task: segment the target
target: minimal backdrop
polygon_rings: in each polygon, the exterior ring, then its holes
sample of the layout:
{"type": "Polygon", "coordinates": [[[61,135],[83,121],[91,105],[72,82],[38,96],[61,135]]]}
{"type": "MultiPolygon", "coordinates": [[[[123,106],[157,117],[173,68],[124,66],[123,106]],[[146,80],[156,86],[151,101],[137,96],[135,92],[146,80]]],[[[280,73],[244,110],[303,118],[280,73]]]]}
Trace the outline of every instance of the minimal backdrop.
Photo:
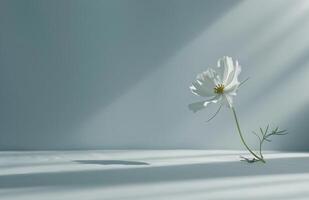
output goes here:
{"type": "Polygon", "coordinates": [[[217,105],[212,105],[207,109],[194,114],[186,107],[191,103],[202,99],[190,94],[189,87],[197,74],[216,64],[219,57],[227,55],[237,59],[242,67],[241,80],[251,77],[240,90],[235,100],[235,104],[245,136],[253,147],[257,138],[250,132],[269,123],[274,126],[278,125],[289,131],[289,135],[276,138],[266,148],[276,150],[309,150],[308,142],[309,138],[309,48],[309,2],[305,0],[286,1],[278,0],[257,1],[223,0],[94,0],[90,1],[76,0],[27,0],[0,0],[0,150],[75,149],[175,149],[179,148],[200,149],[242,149],[230,109],[224,107],[216,118],[208,123],[204,122],[216,111],[217,105]]]}

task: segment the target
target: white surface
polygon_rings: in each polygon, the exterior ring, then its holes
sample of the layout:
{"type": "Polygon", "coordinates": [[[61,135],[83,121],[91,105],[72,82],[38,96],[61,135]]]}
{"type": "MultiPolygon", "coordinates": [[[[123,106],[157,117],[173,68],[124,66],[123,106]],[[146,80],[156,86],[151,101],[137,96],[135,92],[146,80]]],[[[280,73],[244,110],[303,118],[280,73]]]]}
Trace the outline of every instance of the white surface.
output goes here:
{"type": "Polygon", "coordinates": [[[309,153],[290,153],[270,152],[266,154],[267,164],[258,163],[250,164],[239,161],[239,155],[244,153],[237,151],[201,150],[134,150],[129,151],[60,151],[28,152],[0,152],[0,200],[43,200],[47,199],[54,200],[82,199],[87,200],[101,199],[106,200],[132,199],[136,200],[141,199],[172,199],[182,200],[201,199],[205,200],[248,199],[252,200],[257,199],[291,199],[296,200],[309,199],[309,153]]]}

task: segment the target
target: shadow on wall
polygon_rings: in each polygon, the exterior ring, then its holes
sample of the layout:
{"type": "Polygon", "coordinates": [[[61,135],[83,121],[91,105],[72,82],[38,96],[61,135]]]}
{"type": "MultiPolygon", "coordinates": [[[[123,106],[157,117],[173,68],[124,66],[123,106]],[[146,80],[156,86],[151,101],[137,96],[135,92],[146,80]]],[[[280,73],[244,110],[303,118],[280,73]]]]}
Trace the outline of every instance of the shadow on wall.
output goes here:
{"type": "Polygon", "coordinates": [[[178,50],[214,22],[218,18],[239,2],[226,0],[220,1],[212,0],[206,1],[202,0],[192,1],[177,0],[141,1],[67,1],[26,1],[0,1],[1,42],[0,67],[0,103],[1,107],[0,118],[0,149],[41,149],[64,148],[82,148],[78,145],[69,140],[74,134],[72,130],[98,109],[106,106],[139,81],[157,68],[178,50]]]}
{"type": "MultiPolygon", "coordinates": [[[[282,140],[277,142],[280,144],[279,148],[282,149],[287,150],[304,151],[308,151],[309,149],[308,143],[309,139],[309,125],[308,121],[309,117],[309,106],[308,104],[304,106],[297,112],[292,114],[290,118],[284,123],[288,124],[289,128],[288,130],[289,134],[279,139],[282,140]]],[[[298,97],[293,97],[296,98],[298,97]]]]}
{"type": "Polygon", "coordinates": [[[307,68],[309,60],[308,59],[309,48],[305,48],[303,51],[292,60],[289,63],[285,64],[285,63],[281,66],[280,67],[284,69],[277,76],[273,76],[271,82],[262,86],[256,93],[251,95],[250,98],[248,98],[246,106],[249,106],[250,102],[257,101],[263,101],[264,98],[265,100],[265,94],[272,94],[273,91],[280,90],[281,85],[291,77],[300,72],[303,68],[307,68]],[[269,87],[270,84],[273,87],[269,87]]]}

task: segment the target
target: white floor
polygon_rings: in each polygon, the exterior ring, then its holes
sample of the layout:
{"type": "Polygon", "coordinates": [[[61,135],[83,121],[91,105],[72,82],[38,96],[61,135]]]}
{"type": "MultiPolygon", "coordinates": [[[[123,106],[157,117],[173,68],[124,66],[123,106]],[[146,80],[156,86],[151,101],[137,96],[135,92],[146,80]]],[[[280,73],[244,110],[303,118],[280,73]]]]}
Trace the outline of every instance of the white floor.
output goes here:
{"type": "Polygon", "coordinates": [[[309,200],[309,153],[270,152],[266,154],[267,164],[259,163],[250,164],[240,161],[239,155],[247,155],[239,151],[197,150],[132,150],[128,151],[55,151],[33,152],[0,152],[0,200],[70,200],[74,199],[89,200],[146,200],[150,199],[155,200],[240,200],[248,199],[253,200],[261,199],[268,200],[309,200]]]}

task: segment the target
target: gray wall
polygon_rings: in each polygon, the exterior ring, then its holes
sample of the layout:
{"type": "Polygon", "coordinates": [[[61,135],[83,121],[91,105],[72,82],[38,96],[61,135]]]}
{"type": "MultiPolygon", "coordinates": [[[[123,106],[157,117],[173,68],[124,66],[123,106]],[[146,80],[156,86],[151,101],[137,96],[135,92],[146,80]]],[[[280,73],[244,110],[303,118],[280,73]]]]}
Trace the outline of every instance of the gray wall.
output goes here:
{"type": "Polygon", "coordinates": [[[59,149],[128,148],[174,148],[237,149],[241,147],[230,110],[226,108],[210,123],[204,122],[216,109],[216,104],[194,115],[188,110],[187,105],[201,99],[191,94],[188,87],[198,73],[206,69],[210,65],[215,65],[218,58],[224,55],[235,56],[243,67],[242,78],[252,77],[241,90],[234,102],[248,140],[253,146],[255,139],[249,131],[270,123],[289,129],[290,135],[276,139],[266,148],[286,150],[308,150],[309,95],[307,90],[309,85],[309,60],[308,37],[309,29],[308,4],[305,0],[289,1],[188,0],[159,0],[155,1],[139,0],[95,0],[91,1],[71,0],[60,1],[34,0],[25,1],[0,0],[0,149],[59,149]]]}

